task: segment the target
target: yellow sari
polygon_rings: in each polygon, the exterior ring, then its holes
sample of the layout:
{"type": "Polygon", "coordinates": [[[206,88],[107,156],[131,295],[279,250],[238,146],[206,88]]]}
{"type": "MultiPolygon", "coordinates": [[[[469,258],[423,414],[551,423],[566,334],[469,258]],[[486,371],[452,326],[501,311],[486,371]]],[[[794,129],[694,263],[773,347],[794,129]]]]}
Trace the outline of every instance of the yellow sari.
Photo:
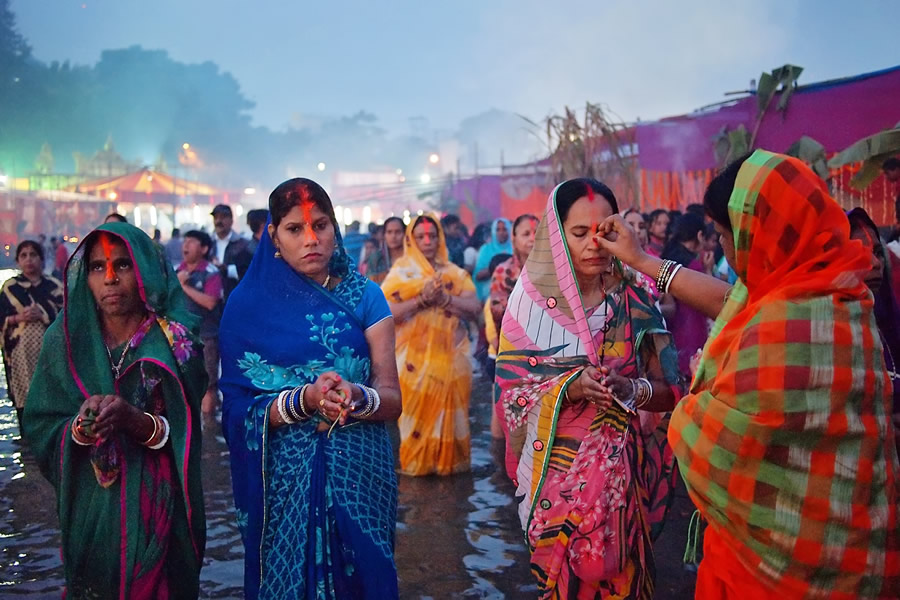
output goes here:
{"type": "MultiPolygon", "coordinates": [[[[467,471],[470,467],[469,401],[472,375],[469,359],[469,341],[458,317],[445,309],[434,307],[416,313],[396,326],[397,362],[403,401],[403,412],[399,420],[401,442],[399,455],[401,472],[408,475],[448,474],[467,471]]],[[[404,254],[391,268],[382,285],[383,292],[390,302],[401,302],[415,298],[431,278],[439,277],[448,294],[457,295],[475,290],[469,274],[449,261],[443,230],[438,226],[439,245],[435,269],[418,249],[412,234],[417,218],[407,228],[404,243],[404,254]]]]}

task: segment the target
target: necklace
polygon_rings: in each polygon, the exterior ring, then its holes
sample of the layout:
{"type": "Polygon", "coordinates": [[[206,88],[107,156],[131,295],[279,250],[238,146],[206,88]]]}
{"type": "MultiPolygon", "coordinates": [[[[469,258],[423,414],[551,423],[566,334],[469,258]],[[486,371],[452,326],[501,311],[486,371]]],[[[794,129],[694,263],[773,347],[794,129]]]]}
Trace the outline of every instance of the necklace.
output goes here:
{"type": "Polygon", "coordinates": [[[142,327],[139,325],[127,343],[117,363],[113,363],[112,355],[108,345],[104,344],[109,359],[110,365],[117,380],[120,376],[122,367],[128,351],[142,327]]]}
{"type": "Polygon", "coordinates": [[[330,272],[326,277],[324,283],[323,282],[323,287],[327,290],[330,282],[330,272]]]}

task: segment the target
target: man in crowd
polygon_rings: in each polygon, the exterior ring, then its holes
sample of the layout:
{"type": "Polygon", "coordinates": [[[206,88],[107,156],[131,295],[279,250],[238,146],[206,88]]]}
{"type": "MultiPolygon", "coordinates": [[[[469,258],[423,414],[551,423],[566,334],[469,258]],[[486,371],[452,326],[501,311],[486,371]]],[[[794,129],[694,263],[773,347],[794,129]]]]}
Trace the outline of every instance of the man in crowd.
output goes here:
{"type": "Polygon", "coordinates": [[[467,242],[465,238],[462,221],[456,214],[447,214],[441,220],[441,224],[445,234],[446,242],[450,261],[461,268],[465,268],[465,261],[464,254],[467,242]]]}
{"type": "Polygon", "coordinates": [[[219,270],[206,260],[212,244],[210,236],[203,231],[192,230],[185,233],[182,246],[183,261],[177,268],[177,275],[187,299],[188,309],[201,319],[200,337],[204,347],[204,361],[209,380],[208,387],[202,401],[201,408],[204,414],[214,414],[218,403],[218,389],[217,385],[219,369],[218,330],[223,308],[223,283],[219,270]]]}
{"type": "Polygon", "coordinates": [[[251,231],[252,237],[248,245],[250,252],[254,254],[258,245],[266,225],[268,218],[268,211],[265,209],[254,209],[247,212],[247,224],[251,231]]]}
{"type": "Polygon", "coordinates": [[[178,265],[182,259],[182,248],[183,242],[179,228],[174,228],[170,239],[165,245],[165,255],[172,265],[178,265]]]}
{"type": "Polygon", "coordinates": [[[212,211],[215,232],[213,265],[217,267],[222,277],[225,301],[236,286],[247,270],[252,259],[252,253],[249,247],[249,241],[242,237],[233,230],[233,216],[231,208],[224,204],[219,204],[212,211]]]}
{"type": "Polygon", "coordinates": [[[349,257],[352,258],[355,263],[359,264],[361,257],[363,246],[367,236],[360,232],[360,225],[359,221],[355,221],[346,227],[346,231],[343,237],[343,242],[344,248],[349,257]]]}

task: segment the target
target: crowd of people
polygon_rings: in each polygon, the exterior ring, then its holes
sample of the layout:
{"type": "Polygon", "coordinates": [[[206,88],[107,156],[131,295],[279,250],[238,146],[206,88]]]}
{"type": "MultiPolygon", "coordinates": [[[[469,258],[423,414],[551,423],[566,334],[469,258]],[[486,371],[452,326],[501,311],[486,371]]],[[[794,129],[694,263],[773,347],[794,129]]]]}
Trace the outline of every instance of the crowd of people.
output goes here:
{"type": "Polygon", "coordinates": [[[213,209],[214,232],[176,230],[165,245],[113,215],[83,240],[71,257],[54,252],[53,275],[46,272],[44,243],[25,240],[15,251],[20,272],[0,290],[3,360],[24,438],[57,491],[68,597],[195,598],[206,538],[198,451],[202,416],[219,412],[231,459],[235,512],[245,549],[246,598],[397,598],[394,546],[398,476],[452,475],[470,469],[469,401],[476,370],[495,381],[492,434],[506,445],[505,461],[540,598],[652,598],[656,587],[653,545],[668,515],[679,473],[705,524],[696,598],[900,598],[899,452],[900,448],[900,313],[894,291],[900,256],[862,208],[845,213],[813,171],[797,159],[758,150],[728,166],[710,183],[702,203],[677,211],[621,211],[614,190],[592,178],[569,179],[553,189],[542,215],[511,215],[478,225],[470,235],[456,214],[392,218],[362,234],[358,223],[341,232],[330,197],[316,182],[297,177],[274,188],[267,211],[249,211],[250,239],[237,235],[229,206],[213,209]],[[395,454],[387,424],[399,426],[400,446],[395,454]]]}

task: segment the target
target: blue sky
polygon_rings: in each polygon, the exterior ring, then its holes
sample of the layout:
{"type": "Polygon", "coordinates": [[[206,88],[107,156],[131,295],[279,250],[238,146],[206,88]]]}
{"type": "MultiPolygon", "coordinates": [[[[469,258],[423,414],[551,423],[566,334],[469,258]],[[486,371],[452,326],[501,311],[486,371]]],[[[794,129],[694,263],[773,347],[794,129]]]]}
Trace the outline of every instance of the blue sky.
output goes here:
{"type": "Polygon", "coordinates": [[[716,0],[594,0],[571,2],[524,0],[385,1],[221,0],[11,0],[20,30],[29,40],[36,58],[93,65],[102,50],[134,45],[165,50],[176,60],[193,63],[211,60],[238,79],[246,96],[255,102],[253,122],[276,129],[311,118],[349,114],[362,109],[375,113],[383,125],[396,132],[407,131],[409,117],[426,116],[430,127],[452,129],[463,119],[493,107],[516,112],[537,120],[568,105],[581,106],[586,101],[603,102],[625,119],[652,119],[684,112],[722,99],[723,92],[743,89],[762,72],[789,62],[805,67],[801,84],[900,65],[900,1],[875,0],[850,3],[837,0],[762,0],[740,3],[716,0]]]}

